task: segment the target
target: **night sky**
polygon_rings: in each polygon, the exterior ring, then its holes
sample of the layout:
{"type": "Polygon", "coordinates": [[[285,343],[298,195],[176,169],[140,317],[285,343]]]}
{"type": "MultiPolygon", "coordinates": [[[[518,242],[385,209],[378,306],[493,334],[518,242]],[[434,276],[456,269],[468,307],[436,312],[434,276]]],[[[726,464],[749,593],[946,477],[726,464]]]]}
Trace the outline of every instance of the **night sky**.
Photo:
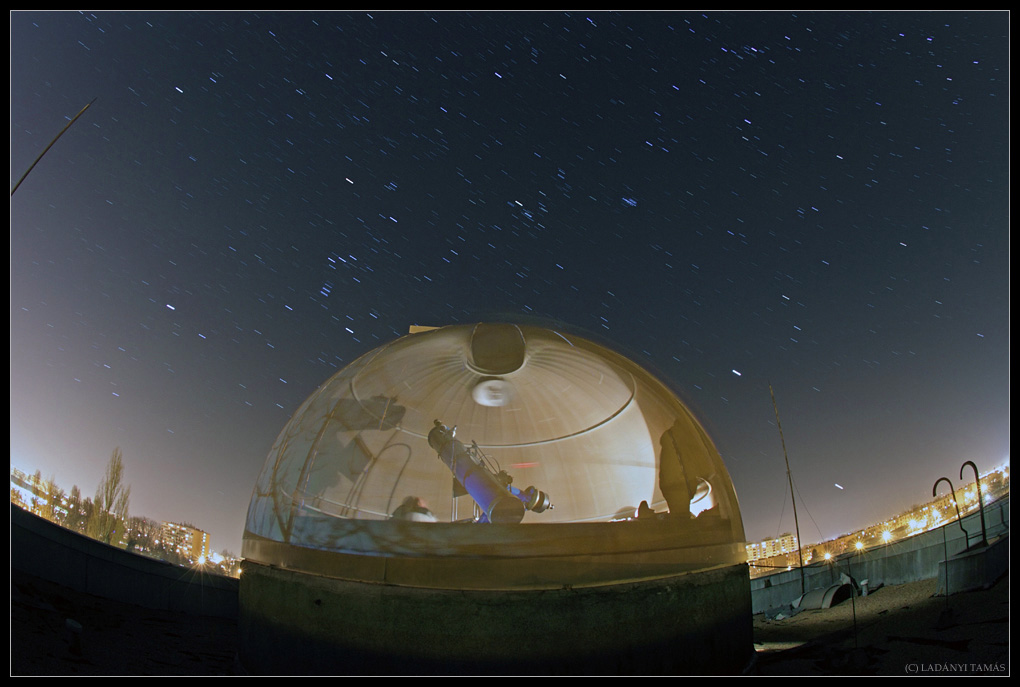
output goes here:
{"type": "Polygon", "coordinates": [[[211,533],[213,549],[238,552],[252,486],[276,436],[306,396],[344,365],[416,324],[437,325],[493,320],[551,324],[613,346],[665,379],[692,408],[720,449],[736,488],[749,541],[794,530],[782,446],[769,391],[772,382],[796,486],[802,536],[809,543],[850,531],[927,500],[938,477],[957,478],[966,459],[985,471],[1009,460],[1008,13],[143,13],[13,12],[11,18],[11,187],[81,107],[96,101],[50,150],[11,198],[11,464],[92,495],[115,446],[124,453],[132,514],[191,523],[211,533]]]}

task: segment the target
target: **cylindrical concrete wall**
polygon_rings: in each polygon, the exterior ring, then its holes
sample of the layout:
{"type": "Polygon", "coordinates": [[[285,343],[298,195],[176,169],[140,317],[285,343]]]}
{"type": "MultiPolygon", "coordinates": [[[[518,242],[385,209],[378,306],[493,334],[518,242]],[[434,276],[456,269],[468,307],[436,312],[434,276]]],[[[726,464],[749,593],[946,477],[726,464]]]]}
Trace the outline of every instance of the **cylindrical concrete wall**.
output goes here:
{"type": "Polygon", "coordinates": [[[748,667],[753,656],[749,582],[746,564],[638,582],[547,590],[469,590],[427,589],[348,581],[245,562],[240,585],[240,640],[242,665],[251,673],[286,674],[736,674],[748,667]]]}

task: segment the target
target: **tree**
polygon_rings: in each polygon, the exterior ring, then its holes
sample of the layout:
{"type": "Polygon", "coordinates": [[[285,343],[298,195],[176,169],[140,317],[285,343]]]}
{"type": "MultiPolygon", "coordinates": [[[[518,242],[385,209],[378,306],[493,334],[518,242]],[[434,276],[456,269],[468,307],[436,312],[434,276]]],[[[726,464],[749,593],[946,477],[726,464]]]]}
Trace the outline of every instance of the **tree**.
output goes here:
{"type": "Polygon", "coordinates": [[[79,532],[88,536],[90,530],[94,512],[95,511],[92,499],[91,497],[86,497],[81,503],[81,518],[82,516],[79,532]]]}
{"type": "Polygon", "coordinates": [[[79,487],[76,484],[71,487],[68,498],[68,514],[65,526],[69,529],[82,533],[84,532],[86,519],[85,518],[84,505],[79,487]]]}
{"type": "Polygon", "coordinates": [[[57,485],[55,475],[52,475],[49,479],[44,482],[45,496],[46,501],[41,513],[43,517],[57,524],[63,525],[65,518],[65,511],[63,507],[63,503],[65,495],[64,491],[57,485]]]}
{"type": "Polygon", "coordinates": [[[31,508],[32,512],[43,517],[48,517],[44,514],[47,501],[40,493],[44,488],[41,470],[37,469],[29,483],[33,495],[31,501],[31,508]]]}
{"type": "Polygon", "coordinates": [[[93,512],[88,525],[88,535],[109,544],[114,542],[123,533],[121,523],[127,519],[130,494],[130,485],[124,485],[124,468],[122,454],[119,447],[114,449],[106,468],[105,476],[100,483],[93,501],[93,512]]]}
{"type": "Polygon", "coordinates": [[[126,546],[127,550],[139,552],[149,555],[155,555],[157,551],[157,543],[161,529],[160,523],[148,518],[140,516],[132,516],[125,521],[125,528],[127,536],[126,546]]]}

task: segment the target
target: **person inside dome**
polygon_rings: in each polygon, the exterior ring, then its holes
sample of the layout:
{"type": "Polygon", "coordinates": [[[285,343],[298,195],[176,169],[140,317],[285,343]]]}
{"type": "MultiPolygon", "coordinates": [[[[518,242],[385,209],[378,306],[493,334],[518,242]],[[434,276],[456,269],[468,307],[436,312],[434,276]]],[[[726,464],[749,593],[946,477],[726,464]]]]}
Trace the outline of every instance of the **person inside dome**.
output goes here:
{"type": "Polygon", "coordinates": [[[426,502],[423,498],[414,496],[407,496],[390,517],[392,518],[418,522],[437,522],[437,519],[428,507],[426,502]]]}

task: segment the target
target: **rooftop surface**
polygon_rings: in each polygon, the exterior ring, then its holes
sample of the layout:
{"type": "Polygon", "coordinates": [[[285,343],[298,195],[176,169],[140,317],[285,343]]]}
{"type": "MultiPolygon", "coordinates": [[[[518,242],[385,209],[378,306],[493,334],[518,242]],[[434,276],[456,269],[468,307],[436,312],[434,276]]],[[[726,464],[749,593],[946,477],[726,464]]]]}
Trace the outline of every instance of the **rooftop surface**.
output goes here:
{"type": "Polygon", "coordinates": [[[753,673],[763,675],[848,675],[857,674],[888,675],[1009,674],[1009,580],[1007,576],[990,589],[951,595],[948,599],[934,596],[937,581],[932,579],[879,588],[867,596],[845,601],[829,609],[807,610],[781,620],[768,620],[761,614],[754,616],[754,640],[758,658],[753,673]]]}

